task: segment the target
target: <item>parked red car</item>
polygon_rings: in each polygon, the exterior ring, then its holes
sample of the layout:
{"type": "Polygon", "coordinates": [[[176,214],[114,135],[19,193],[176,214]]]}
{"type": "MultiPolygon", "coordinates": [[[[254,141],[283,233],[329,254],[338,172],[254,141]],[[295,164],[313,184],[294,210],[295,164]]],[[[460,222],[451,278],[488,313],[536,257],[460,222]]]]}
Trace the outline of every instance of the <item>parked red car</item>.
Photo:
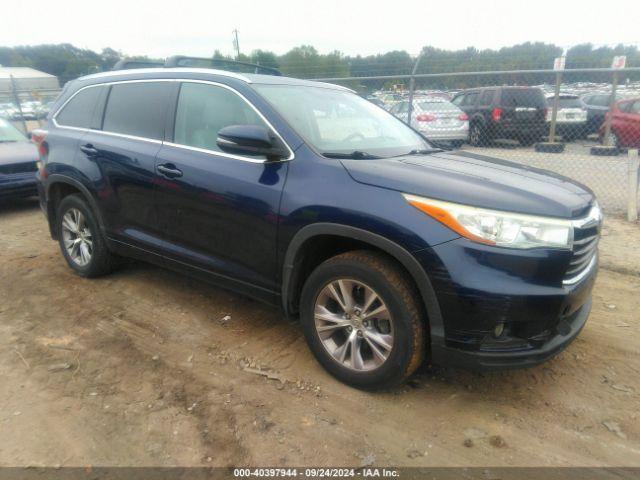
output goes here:
{"type": "Polygon", "coordinates": [[[601,140],[603,140],[607,116],[612,114],[611,129],[611,134],[612,144],[618,147],[640,147],[640,99],[625,99],[617,102],[614,107],[611,113],[607,113],[605,120],[599,131],[601,140]]]}

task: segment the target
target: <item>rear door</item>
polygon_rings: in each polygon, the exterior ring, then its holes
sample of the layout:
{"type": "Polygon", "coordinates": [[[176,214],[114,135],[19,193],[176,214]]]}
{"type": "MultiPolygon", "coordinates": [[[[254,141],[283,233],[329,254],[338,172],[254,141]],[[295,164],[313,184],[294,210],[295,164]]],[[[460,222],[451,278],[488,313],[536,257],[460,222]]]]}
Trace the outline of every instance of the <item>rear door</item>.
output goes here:
{"type": "MultiPolygon", "coordinates": [[[[96,127],[98,106],[108,87],[97,85],[82,88],[67,100],[54,115],[51,121],[54,127],[49,130],[46,141],[50,145],[48,157],[49,173],[62,173],[76,177],[75,171],[63,170],[62,166],[74,161],[78,155],[78,148],[81,140],[89,129],[96,127]]],[[[85,183],[85,178],[75,178],[85,183]]]]}
{"type": "Polygon", "coordinates": [[[102,211],[108,236],[114,240],[156,254],[161,253],[162,235],[159,227],[155,202],[155,190],[157,178],[155,171],[155,158],[162,144],[167,106],[175,82],[145,80],[113,83],[109,88],[100,126],[86,134],[80,143],[80,153],[88,161],[94,163],[99,172],[96,176],[97,200],[102,211]]]}

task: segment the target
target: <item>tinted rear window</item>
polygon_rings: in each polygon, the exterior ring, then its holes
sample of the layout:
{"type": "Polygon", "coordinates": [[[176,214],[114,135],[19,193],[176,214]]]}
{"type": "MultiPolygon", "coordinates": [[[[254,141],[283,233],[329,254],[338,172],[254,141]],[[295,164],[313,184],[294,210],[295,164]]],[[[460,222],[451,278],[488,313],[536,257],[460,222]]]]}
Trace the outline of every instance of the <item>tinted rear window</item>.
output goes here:
{"type": "Polygon", "coordinates": [[[546,101],[540,89],[522,89],[504,89],[501,93],[501,105],[504,107],[546,107],[546,101]]]}
{"type": "Polygon", "coordinates": [[[418,102],[419,107],[424,111],[434,112],[435,111],[459,111],[458,107],[449,102],[418,102]]]}
{"type": "Polygon", "coordinates": [[[90,128],[96,105],[103,87],[90,87],[80,91],[74,96],[70,100],[55,117],[56,122],[60,125],[81,128],[90,128]]]}
{"type": "MultiPolygon", "coordinates": [[[[560,97],[558,102],[559,108],[581,108],[582,106],[578,98],[566,98],[560,97]]],[[[552,107],[554,103],[554,99],[555,98],[551,97],[547,99],[548,107],[552,107]]]]}
{"type": "Polygon", "coordinates": [[[591,105],[598,106],[608,106],[610,102],[610,95],[605,94],[603,95],[596,95],[592,96],[589,100],[589,104],[591,105]]]}
{"type": "Polygon", "coordinates": [[[169,82],[141,82],[137,83],[119,84],[112,86],[108,98],[104,116],[103,130],[105,131],[159,140],[163,139],[166,107],[171,86],[169,82]]]}

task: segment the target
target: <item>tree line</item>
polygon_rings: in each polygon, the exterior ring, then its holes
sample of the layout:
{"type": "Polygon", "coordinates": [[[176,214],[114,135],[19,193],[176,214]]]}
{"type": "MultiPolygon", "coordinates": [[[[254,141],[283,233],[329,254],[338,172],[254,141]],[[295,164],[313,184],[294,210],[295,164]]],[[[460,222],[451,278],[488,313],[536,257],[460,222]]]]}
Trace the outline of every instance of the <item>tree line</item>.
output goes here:
{"type": "MultiPolygon", "coordinates": [[[[265,50],[255,50],[248,54],[240,54],[238,58],[227,56],[216,50],[212,59],[235,59],[278,68],[286,75],[303,78],[351,77],[410,74],[416,58],[402,49],[369,56],[349,56],[337,51],[322,54],[312,45],[300,45],[281,55],[265,50]]],[[[527,43],[496,49],[478,49],[471,47],[459,50],[446,50],[428,46],[423,48],[418,73],[445,73],[477,71],[533,69],[550,69],[555,58],[563,54],[563,48],[543,42],[527,43]]],[[[76,47],[70,44],[0,47],[0,66],[27,66],[57,76],[62,84],[79,76],[111,69],[116,62],[122,58],[150,61],[160,61],[164,60],[144,56],[130,57],[111,48],[105,48],[100,52],[76,47]]],[[[581,44],[567,50],[566,68],[609,67],[614,55],[627,55],[627,66],[640,66],[640,52],[635,45],[622,45],[597,47],[591,44],[581,44]]],[[[422,79],[417,82],[418,88],[463,88],[480,85],[499,84],[541,83],[550,80],[549,75],[529,75],[502,76],[456,76],[422,79]]],[[[346,83],[355,88],[380,88],[403,82],[384,80],[354,80],[346,83]]],[[[572,75],[565,80],[573,82],[585,81],[609,82],[609,75],[587,73],[572,75]]]]}

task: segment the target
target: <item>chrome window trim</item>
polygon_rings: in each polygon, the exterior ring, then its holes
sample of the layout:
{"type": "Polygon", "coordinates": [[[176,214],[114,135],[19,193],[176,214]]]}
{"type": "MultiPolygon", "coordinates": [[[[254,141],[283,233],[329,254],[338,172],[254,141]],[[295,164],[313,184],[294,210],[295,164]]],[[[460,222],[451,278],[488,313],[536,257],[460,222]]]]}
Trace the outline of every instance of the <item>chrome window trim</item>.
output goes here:
{"type": "MultiPolygon", "coordinates": [[[[247,157],[231,154],[224,152],[211,150],[179,144],[171,142],[164,142],[164,145],[176,148],[212,155],[234,159],[243,161],[251,163],[263,164],[268,162],[266,160],[262,159],[247,157]]],[[[278,160],[278,162],[284,161],[288,161],[288,159],[284,159],[282,160],[278,160]]],[[[272,163],[277,163],[275,162],[269,162],[272,163]]]]}
{"type": "Polygon", "coordinates": [[[295,156],[294,152],[289,145],[275,128],[259,110],[242,94],[230,86],[214,81],[180,78],[160,78],[158,79],[140,79],[124,80],[100,83],[85,86],[79,89],[70,96],[56,111],[52,117],[52,122],[56,128],[95,133],[116,137],[142,141],[174,147],[244,161],[251,163],[266,163],[267,160],[231,154],[225,152],[200,148],[171,142],[108,131],[62,125],[57,122],[57,117],[71,100],[78,94],[85,89],[104,86],[108,86],[116,84],[137,83],[164,82],[197,83],[211,85],[224,88],[232,92],[238,96],[254,110],[255,112],[275,134],[285,146],[290,154],[287,158],[277,160],[280,162],[293,160],[295,156]]]}
{"type": "Polygon", "coordinates": [[[145,137],[141,137],[137,136],[105,131],[92,129],[86,130],[91,133],[103,134],[103,135],[122,138],[147,142],[150,143],[158,144],[160,145],[164,143],[162,140],[153,139],[145,137]]]}

